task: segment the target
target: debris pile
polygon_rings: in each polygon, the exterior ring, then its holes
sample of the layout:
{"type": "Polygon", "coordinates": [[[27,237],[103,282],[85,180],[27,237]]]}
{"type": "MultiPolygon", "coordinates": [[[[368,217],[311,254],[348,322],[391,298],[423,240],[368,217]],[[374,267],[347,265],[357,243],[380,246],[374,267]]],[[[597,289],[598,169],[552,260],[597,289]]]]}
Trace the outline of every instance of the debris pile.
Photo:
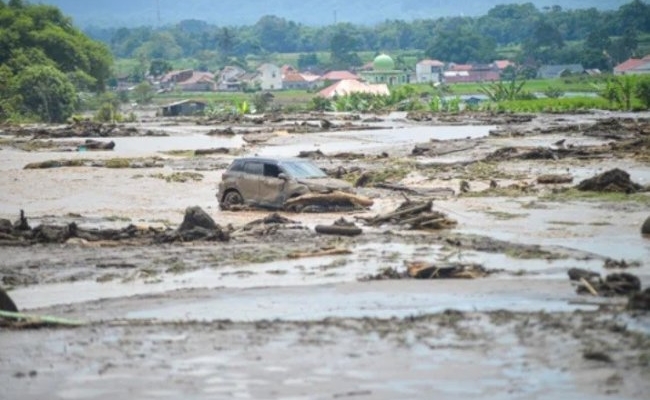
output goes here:
{"type": "Polygon", "coordinates": [[[389,280],[412,279],[421,279],[425,280],[438,279],[475,279],[485,277],[495,272],[494,270],[487,270],[483,265],[468,263],[429,263],[420,261],[406,262],[406,270],[401,271],[395,268],[385,268],[380,270],[378,274],[365,277],[361,280],[389,280]]]}
{"type": "Polygon", "coordinates": [[[594,296],[602,296],[606,297],[623,296],[639,292],[641,289],[641,282],[637,276],[627,273],[616,273],[610,274],[603,280],[599,274],[591,271],[577,268],[573,268],[568,271],[569,278],[573,281],[579,282],[577,288],[577,294],[590,294],[594,296]]]}
{"type": "Polygon", "coordinates": [[[22,209],[19,220],[12,224],[9,220],[0,219],[0,246],[27,246],[39,243],[46,244],[63,244],[72,239],[76,239],[86,242],[108,242],[123,241],[143,243],[170,243],[180,241],[229,241],[229,233],[219,226],[199,207],[192,207],[187,209],[183,223],[175,230],[168,229],[164,231],[152,228],[140,228],[132,224],[120,229],[90,229],[79,227],[75,222],[65,225],[52,225],[42,224],[32,228],[29,224],[22,209]]]}
{"type": "Polygon", "coordinates": [[[267,236],[275,233],[282,228],[288,228],[293,229],[298,228],[302,229],[304,228],[300,223],[281,216],[277,213],[273,213],[261,219],[258,219],[248,223],[244,226],[232,234],[232,236],[238,236],[243,234],[247,235],[262,236],[267,236]]]}
{"type": "Polygon", "coordinates": [[[361,209],[370,207],[375,203],[372,199],[362,196],[350,193],[339,191],[333,191],[329,193],[309,193],[287,200],[284,204],[285,210],[297,212],[339,211],[353,209],[361,209]]]}
{"type": "Polygon", "coordinates": [[[424,202],[415,202],[410,200],[406,200],[393,212],[376,216],[372,218],[362,218],[369,226],[379,226],[387,223],[399,225],[406,225],[411,229],[423,229],[436,230],[452,228],[457,225],[456,221],[448,218],[444,213],[432,210],[433,203],[431,200],[424,202]]]}
{"type": "Polygon", "coordinates": [[[631,181],[629,173],[617,168],[605,172],[594,177],[584,180],[578,184],[577,189],[583,191],[612,192],[633,193],[642,189],[642,186],[632,181],[631,181]]]}

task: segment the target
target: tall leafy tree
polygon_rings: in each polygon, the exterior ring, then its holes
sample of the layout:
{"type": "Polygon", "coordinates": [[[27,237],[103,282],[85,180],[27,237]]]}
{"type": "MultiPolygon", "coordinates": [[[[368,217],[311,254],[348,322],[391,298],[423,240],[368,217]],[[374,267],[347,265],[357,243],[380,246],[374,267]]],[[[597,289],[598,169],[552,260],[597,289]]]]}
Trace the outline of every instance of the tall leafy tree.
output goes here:
{"type": "Polygon", "coordinates": [[[15,93],[22,98],[22,110],[25,114],[37,116],[47,122],[62,122],[71,116],[75,108],[77,100],[77,96],[74,87],[65,74],[53,67],[37,65],[27,67],[17,75],[15,82],[15,93]]]}

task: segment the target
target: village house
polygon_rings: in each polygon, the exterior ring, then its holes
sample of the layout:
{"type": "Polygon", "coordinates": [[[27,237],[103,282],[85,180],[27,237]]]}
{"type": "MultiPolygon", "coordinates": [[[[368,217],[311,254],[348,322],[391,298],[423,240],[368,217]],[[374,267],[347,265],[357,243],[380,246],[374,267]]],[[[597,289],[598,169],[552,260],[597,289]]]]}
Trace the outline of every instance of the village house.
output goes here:
{"type": "Polygon", "coordinates": [[[240,91],[242,88],[242,83],[241,78],[246,74],[245,70],[238,66],[227,66],[222,69],[218,75],[217,82],[217,90],[222,91],[240,91]]]}
{"type": "Polygon", "coordinates": [[[415,77],[417,83],[440,83],[442,80],[445,65],[442,61],[426,59],[419,61],[416,65],[416,79],[415,77]]]}
{"type": "Polygon", "coordinates": [[[255,80],[259,85],[262,90],[281,90],[283,87],[282,74],[281,69],[277,66],[273,64],[268,63],[264,63],[257,69],[258,75],[255,80]]]}
{"type": "Polygon", "coordinates": [[[650,55],[648,55],[641,59],[631,58],[622,63],[618,65],[614,68],[614,75],[629,75],[650,74],[650,55]]]}
{"type": "Polygon", "coordinates": [[[500,80],[500,72],[496,64],[455,64],[451,63],[448,70],[443,73],[443,78],[445,83],[460,83],[483,82],[491,82],[500,80]]]}
{"type": "Polygon", "coordinates": [[[205,109],[207,104],[205,102],[197,100],[181,100],[161,107],[161,112],[162,116],[170,117],[179,116],[191,116],[203,113],[205,109]]]}
{"type": "Polygon", "coordinates": [[[164,75],[160,81],[160,85],[161,89],[178,89],[182,91],[214,91],[217,87],[214,74],[207,72],[197,71],[190,69],[182,70],[172,71],[164,75]]]}

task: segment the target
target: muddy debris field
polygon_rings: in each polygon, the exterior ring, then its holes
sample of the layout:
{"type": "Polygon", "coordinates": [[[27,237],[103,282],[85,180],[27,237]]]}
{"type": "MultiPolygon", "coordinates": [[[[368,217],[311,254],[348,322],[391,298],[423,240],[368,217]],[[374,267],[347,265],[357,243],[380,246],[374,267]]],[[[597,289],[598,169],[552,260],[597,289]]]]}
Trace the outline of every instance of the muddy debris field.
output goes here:
{"type": "Polygon", "coordinates": [[[485,114],[444,115],[395,113],[387,115],[325,114],[269,115],[218,120],[159,118],[143,114],[137,123],[106,125],[84,122],[58,126],[0,126],[0,378],[1,399],[179,399],[327,399],[534,398],[645,399],[650,391],[650,113],[597,113],[533,115],[485,114]],[[243,206],[220,210],[216,188],[231,161],[244,156],[310,159],[330,177],[350,182],[355,192],[306,195],[292,200],[281,211],[243,206]]]}

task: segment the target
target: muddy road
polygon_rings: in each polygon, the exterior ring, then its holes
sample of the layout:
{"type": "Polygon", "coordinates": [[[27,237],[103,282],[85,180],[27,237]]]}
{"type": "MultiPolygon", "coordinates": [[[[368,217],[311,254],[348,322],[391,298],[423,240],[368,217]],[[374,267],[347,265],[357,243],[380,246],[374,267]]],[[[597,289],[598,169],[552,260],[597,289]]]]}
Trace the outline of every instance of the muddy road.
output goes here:
{"type": "Polygon", "coordinates": [[[16,399],[203,398],[255,398],[318,399],[345,398],[645,398],[650,388],[650,314],[639,300],[630,308],[628,298],[650,286],[650,239],[640,233],[650,210],[650,114],[589,113],[573,115],[412,115],[400,114],[372,116],[316,114],[259,117],[220,121],[143,118],[140,122],[115,127],[75,126],[0,127],[0,221],[0,283],[23,313],[51,316],[84,323],[76,327],[25,320],[0,320],[0,398],[16,399]],[[222,172],[235,157],[245,155],[309,157],[331,175],[354,183],[357,193],[375,200],[371,208],[347,212],[285,213],[269,218],[271,210],[219,211],[215,195],[222,172]],[[198,207],[212,219],[221,236],[181,230],[189,207],[198,207]],[[363,230],[361,235],[348,237],[315,233],[316,225],[328,225],[342,217],[363,230]],[[406,204],[411,206],[433,201],[425,213],[386,219],[406,204]],[[590,272],[583,281],[569,281],[568,271],[590,272]],[[633,291],[621,291],[620,281],[639,283],[633,291]]]}

